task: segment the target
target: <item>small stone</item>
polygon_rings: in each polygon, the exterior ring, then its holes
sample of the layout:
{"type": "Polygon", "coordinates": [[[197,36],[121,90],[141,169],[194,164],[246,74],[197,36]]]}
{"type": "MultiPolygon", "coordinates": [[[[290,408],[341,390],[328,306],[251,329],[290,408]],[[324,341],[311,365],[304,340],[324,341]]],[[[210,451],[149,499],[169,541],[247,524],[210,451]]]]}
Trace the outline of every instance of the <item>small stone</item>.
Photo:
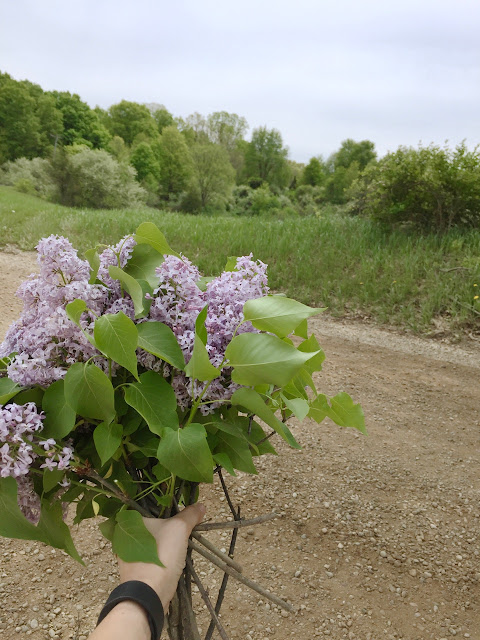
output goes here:
{"type": "Polygon", "coordinates": [[[302,573],[302,569],[298,569],[300,570],[295,571],[294,577],[296,578],[300,577],[302,573]]]}
{"type": "Polygon", "coordinates": [[[387,555],[386,551],[382,550],[381,552],[380,550],[380,556],[384,558],[388,557],[387,556],[387,555]]]}
{"type": "Polygon", "coordinates": [[[417,570],[415,569],[410,569],[409,572],[410,576],[415,577],[417,574],[417,570]]]}
{"type": "Polygon", "coordinates": [[[285,610],[282,610],[281,612],[281,616],[285,618],[289,617],[289,612],[285,610]]]}
{"type": "Polygon", "coordinates": [[[34,618],[35,619],[30,620],[29,624],[32,629],[37,629],[39,626],[38,620],[34,618]]]}
{"type": "Polygon", "coordinates": [[[332,578],[334,574],[332,572],[328,571],[326,571],[326,575],[328,578],[332,578]]]}

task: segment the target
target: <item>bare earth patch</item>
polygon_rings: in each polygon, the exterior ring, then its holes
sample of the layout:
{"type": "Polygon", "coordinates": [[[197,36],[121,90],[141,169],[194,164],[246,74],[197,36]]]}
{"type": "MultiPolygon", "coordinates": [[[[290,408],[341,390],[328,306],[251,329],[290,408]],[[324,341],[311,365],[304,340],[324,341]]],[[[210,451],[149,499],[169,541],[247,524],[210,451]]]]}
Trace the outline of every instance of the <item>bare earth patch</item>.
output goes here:
{"type": "MultiPolygon", "coordinates": [[[[343,389],[364,406],[369,437],[336,427],[332,423],[293,425],[293,432],[305,448],[295,452],[278,443],[279,456],[260,460],[258,476],[241,475],[229,481],[235,501],[242,506],[242,516],[249,517],[274,510],[283,514],[282,519],[240,533],[235,557],[244,567],[244,573],[293,603],[298,611],[285,615],[231,580],[223,610],[223,620],[231,637],[244,640],[332,638],[350,640],[480,638],[479,463],[480,348],[474,343],[458,347],[401,335],[369,326],[336,322],[322,317],[311,324],[328,357],[318,382],[319,390],[332,394],[343,389]]],[[[116,582],[116,564],[94,522],[81,524],[74,537],[87,566],[82,568],[64,554],[37,543],[0,539],[0,638],[86,638],[107,595],[116,582]]],[[[13,296],[16,287],[35,267],[34,254],[0,253],[0,339],[21,308],[13,296]]],[[[212,519],[230,515],[217,487],[203,496],[212,519]]],[[[198,560],[198,565],[213,597],[222,577],[198,560]]],[[[227,547],[227,535],[207,534],[227,547]]],[[[195,602],[206,631],[202,602],[195,602]]]]}

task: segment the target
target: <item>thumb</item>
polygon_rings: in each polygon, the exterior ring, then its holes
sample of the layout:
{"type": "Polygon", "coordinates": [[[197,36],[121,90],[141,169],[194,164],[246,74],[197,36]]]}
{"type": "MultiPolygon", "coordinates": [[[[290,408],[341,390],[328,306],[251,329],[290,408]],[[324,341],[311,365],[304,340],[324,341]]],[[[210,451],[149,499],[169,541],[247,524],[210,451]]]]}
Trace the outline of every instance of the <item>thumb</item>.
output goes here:
{"type": "Polygon", "coordinates": [[[182,519],[191,530],[198,524],[203,520],[206,510],[204,505],[200,503],[196,503],[193,505],[187,506],[186,508],[176,515],[173,519],[182,519]]]}

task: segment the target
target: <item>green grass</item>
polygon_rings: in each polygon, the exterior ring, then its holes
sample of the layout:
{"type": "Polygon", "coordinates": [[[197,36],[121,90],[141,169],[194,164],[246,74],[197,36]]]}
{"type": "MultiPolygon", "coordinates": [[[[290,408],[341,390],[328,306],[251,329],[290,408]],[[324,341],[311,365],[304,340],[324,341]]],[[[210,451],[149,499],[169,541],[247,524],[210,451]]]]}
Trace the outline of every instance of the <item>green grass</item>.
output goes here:
{"type": "Polygon", "coordinates": [[[207,276],[222,270],[228,256],[250,253],[269,264],[269,281],[272,288],[309,304],[327,306],[334,316],[365,314],[380,322],[404,327],[419,333],[432,331],[434,320],[439,320],[452,331],[479,329],[480,299],[474,300],[474,295],[480,295],[480,231],[453,231],[444,235],[420,235],[414,232],[388,231],[370,221],[330,213],[318,218],[289,218],[285,219],[194,216],[145,208],[140,210],[88,210],[67,208],[16,192],[9,187],[0,187],[0,247],[10,244],[32,251],[39,238],[54,233],[65,235],[82,251],[99,243],[113,243],[146,220],[155,222],[167,236],[171,246],[193,260],[207,276]]]}

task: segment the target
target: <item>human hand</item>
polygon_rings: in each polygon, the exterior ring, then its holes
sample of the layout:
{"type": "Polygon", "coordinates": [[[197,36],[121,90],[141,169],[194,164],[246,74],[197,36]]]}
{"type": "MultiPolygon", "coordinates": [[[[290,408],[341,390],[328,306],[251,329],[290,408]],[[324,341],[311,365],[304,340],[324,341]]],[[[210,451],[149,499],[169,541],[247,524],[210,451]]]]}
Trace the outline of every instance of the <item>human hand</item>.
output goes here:
{"type": "Polygon", "coordinates": [[[174,517],[166,519],[143,518],[146,527],[153,535],[157,542],[159,560],[166,566],[163,568],[153,564],[137,562],[128,563],[118,559],[120,578],[121,583],[133,580],[145,582],[155,590],[162,603],[165,613],[168,611],[169,604],[175,593],[179,579],[184,569],[189,537],[193,528],[202,521],[205,514],[205,509],[204,505],[197,503],[187,507],[174,517]]]}

